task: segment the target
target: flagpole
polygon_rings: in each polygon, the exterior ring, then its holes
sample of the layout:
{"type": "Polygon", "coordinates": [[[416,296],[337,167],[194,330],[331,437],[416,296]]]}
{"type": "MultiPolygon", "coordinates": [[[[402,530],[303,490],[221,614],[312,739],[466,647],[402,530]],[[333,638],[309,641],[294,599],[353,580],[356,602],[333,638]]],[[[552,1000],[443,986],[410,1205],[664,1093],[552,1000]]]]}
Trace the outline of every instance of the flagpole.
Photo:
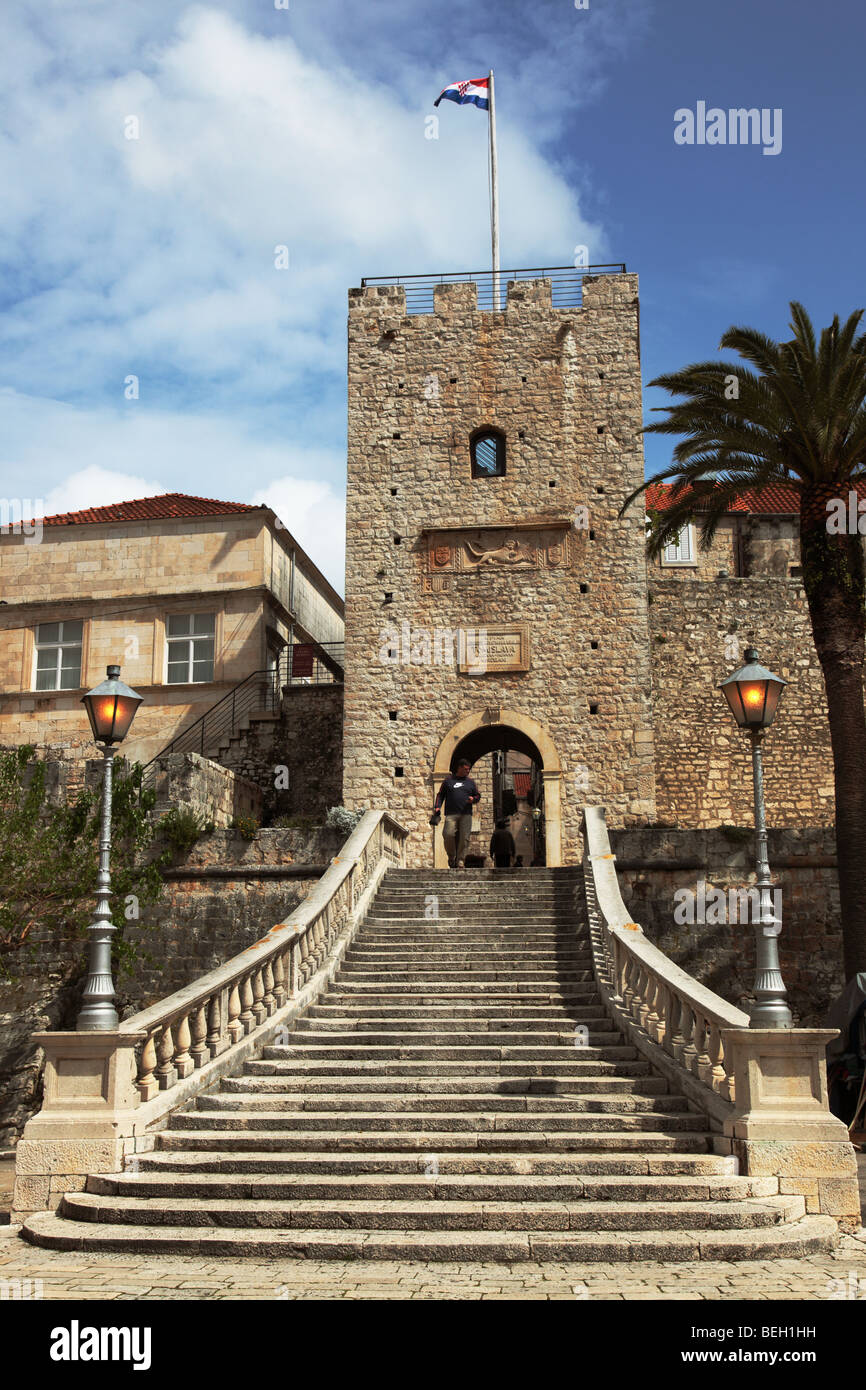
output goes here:
{"type": "Polygon", "coordinates": [[[500,307],[499,276],[500,266],[498,186],[498,170],[496,136],[494,82],[494,74],[492,68],[489,72],[489,124],[491,175],[491,227],[493,283],[493,307],[496,312],[500,307]]]}

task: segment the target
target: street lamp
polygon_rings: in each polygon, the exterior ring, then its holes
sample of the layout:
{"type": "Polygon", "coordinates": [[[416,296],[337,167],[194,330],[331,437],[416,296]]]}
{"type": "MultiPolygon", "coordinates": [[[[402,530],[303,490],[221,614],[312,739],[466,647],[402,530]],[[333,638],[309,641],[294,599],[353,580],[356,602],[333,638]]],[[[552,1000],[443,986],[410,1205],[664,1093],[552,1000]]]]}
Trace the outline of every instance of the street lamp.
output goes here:
{"type": "Polygon", "coordinates": [[[89,944],[88,972],[83,994],[83,1005],[77,1019],[77,1031],[111,1030],[120,1022],[114,1004],[115,993],[111,967],[111,939],[114,931],[109,904],[111,893],[109,877],[113,762],[117,746],[126,735],[142,698],[119,679],[120,667],[113,664],[107,668],[107,678],[82,698],[92,729],[94,740],[101,745],[104,759],[99,862],[96,897],[98,901],[93,922],[88,928],[89,944]]]}
{"type": "Polygon", "coordinates": [[[739,727],[748,730],[752,748],[755,817],[757,880],[761,903],[760,919],[756,926],[756,974],[754,988],[755,1002],[750,1011],[750,1026],[769,1028],[791,1027],[793,1022],[780,969],[777,938],[782,924],[774,917],[771,894],[772,888],[768,857],[761,744],[766,730],[771,724],[786,682],[759,664],[757,650],[750,646],[745,653],[746,664],[724,680],[719,686],[739,727]]]}

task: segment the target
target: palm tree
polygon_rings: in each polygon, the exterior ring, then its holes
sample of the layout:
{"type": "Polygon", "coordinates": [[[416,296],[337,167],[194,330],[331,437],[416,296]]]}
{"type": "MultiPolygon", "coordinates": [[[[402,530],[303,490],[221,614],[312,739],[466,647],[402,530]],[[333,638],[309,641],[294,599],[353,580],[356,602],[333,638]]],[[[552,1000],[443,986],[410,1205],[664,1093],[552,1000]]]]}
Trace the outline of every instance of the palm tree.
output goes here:
{"type": "Polygon", "coordinates": [[[630,494],[621,512],[652,482],[673,480],[670,508],[654,516],[647,545],[654,557],[690,522],[700,523],[701,546],[709,545],[722,517],[741,494],[779,483],[795,490],[799,497],[802,574],[814,640],[825,683],[834,766],[837,852],[846,978],[866,968],[866,716],[864,712],[864,634],[866,627],[863,542],[858,534],[835,534],[829,503],[847,496],[866,475],[866,334],[857,335],[863,311],[854,312],[842,326],[837,315],[816,344],[815,330],[802,304],[791,303],[793,340],[780,344],[751,328],[732,327],[723,335],[719,349],[736,351],[743,362],[700,362],[650,382],[683,399],[665,407],[666,419],[646,426],[646,432],[680,435],[670,466],[630,494]]]}

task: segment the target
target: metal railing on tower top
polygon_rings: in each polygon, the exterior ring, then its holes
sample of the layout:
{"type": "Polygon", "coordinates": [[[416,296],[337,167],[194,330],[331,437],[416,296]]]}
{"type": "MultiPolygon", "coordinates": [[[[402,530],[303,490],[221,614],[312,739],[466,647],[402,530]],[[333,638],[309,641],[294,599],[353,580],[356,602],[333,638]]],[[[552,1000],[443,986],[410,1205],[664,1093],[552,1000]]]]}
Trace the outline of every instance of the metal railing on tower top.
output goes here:
{"type": "Polygon", "coordinates": [[[477,285],[479,311],[503,311],[507,302],[506,288],[509,281],[548,279],[551,283],[553,307],[562,308],[579,307],[582,301],[583,278],[601,275],[626,273],[625,262],[593,266],[509,269],[502,269],[496,273],[499,283],[499,305],[494,304],[494,274],[492,270],[473,272],[449,272],[425,275],[401,275],[378,277],[363,277],[361,287],[401,285],[405,288],[407,314],[434,313],[434,289],[438,284],[473,283],[477,285]]]}

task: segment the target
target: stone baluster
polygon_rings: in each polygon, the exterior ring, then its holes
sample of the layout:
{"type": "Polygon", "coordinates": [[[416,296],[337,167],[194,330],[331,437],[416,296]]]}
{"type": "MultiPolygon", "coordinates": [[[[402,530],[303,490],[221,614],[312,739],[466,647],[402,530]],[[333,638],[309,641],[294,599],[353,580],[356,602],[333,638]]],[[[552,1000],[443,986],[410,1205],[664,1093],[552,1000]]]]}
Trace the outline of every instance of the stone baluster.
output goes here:
{"type": "Polygon", "coordinates": [[[711,1081],[713,1066],[709,1051],[709,1022],[703,1014],[699,1014],[697,1019],[698,1023],[696,1041],[698,1053],[696,1060],[696,1073],[704,1084],[709,1085],[711,1081]]]}
{"type": "Polygon", "coordinates": [[[663,1046],[666,1033],[669,1004],[669,991],[660,977],[656,975],[652,1014],[648,1019],[648,1029],[650,1035],[657,1044],[663,1046]]]}
{"type": "Polygon", "coordinates": [[[628,957],[619,939],[606,934],[612,943],[613,961],[613,986],[616,995],[622,1002],[624,1007],[627,1007],[625,999],[626,976],[628,965],[628,957]]]}
{"type": "Polygon", "coordinates": [[[682,1032],[683,1012],[682,1000],[676,990],[670,990],[669,995],[670,1001],[666,1034],[663,1044],[666,1050],[677,1062],[682,1064],[683,1050],[685,1046],[685,1039],[682,1032]]]}
{"type": "Polygon", "coordinates": [[[146,1038],[142,1051],[139,1073],[137,1084],[142,1103],[147,1102],[155,1096],[159,1089],[159,1081],[155,1073],[157,1063],[156,1036],[152,1033],[146,1038]]]}
{"type": "Polygon", "coordinates": [[[247,974],[242,979],[240,987],[241,1010],[240,1019],[245,1036],[250,1033],[255,1025],[255,1016],[253,1010],[254,998],[251,975],[247,974]]]}
{"type": "Polygon", "coordinates": [[[287,953],[281,950],[276,953],[273,964],[273,992],[275,1003],[275,1010],[281,1008],[285,1003],[287,998],[286,979],[286,961],[287,953]]]}
{"type": "Polygon", "coordinates": [[[261,966],[252,973],[253,1004],[252,1009],[256,1027],[260,1025],[267,1015],[267,1011],[264,1001],[265,990],[263,978],[263,970],[261,966]]]}
{"type": "Polygon", "coordinates": [[[263,969],[263,976],[264,994],[263,1001],[265,1008],[267,1017],[271,1016],[277,1007],[274,989],[275,982],[274,977],[274,970],[272,960],[269,958],[266,962],[263,969]]]}
{"type": "Polygon", "coordinates": [[[647,973],[643,962],[635,961],[634,969],[635,985],[631,1009],[633,1020],[641,1026],[642,1014],[645,1009],[645,996],[647,980],[647,973]]]}
{"type": "Polygon", "coordinates": [[[300,971],[300,946],[297,937],[291,944],[289,956],[288,997],[293,998],[297,995],[299,987],[300,971]]]}
{"type": "Polygon", "coordinates": [[[682,1027],[683,1045],[681,1057],[682,1064],[691,1074],[696,1074],[696,1062],[698,1051],[695,1039],[696,1024],[694,1012],[690,1004],[682,1000],[682,1027]]]}
{"type": "Polygon", "coordinates": [[[711,1063],[710,1083],[714,1091],[721,1095],[725,1095],[727,1078],[725,1068],[723,1064],[723,1047],[720,1026],[717,1022],[711,1021],[709,1027],[709,1043],[708,1050],[711,1063]]]}
{"type": "Polygon", "coordinates": [[[657,987],[657,976],[646,966],[645,971],[645,984],[644,995],[639,1017],[640,1024],[649,1037],[654,1037],[654,1028],[658,1018],[655,1008],[655,1003],[657,987]]]}
{"type": "Polygon", "coordinates": [[[228,1033],[230,1040],[230,1045],[234,1045],[244,1034],[244,1028],[241,1018],[241,1004],[239,984],[237,980],[231,985],[228,1008],[228,1033]]]}
{"type": "Polygon", "coordinates": [[[208,1025],[207,1042],[211,1057],[215,1057],[224,1050],[222,1028],[222,1011],[221,994],[218,990],[210,999],[208,1009],[208,1025]]]}
{"type": "Polygon", "coordinates": [[[177,1079],[177,1073],[173,1065],[174,1043],[171,1024],[165,1026],[159,1038],[157,1045],[157,1054],[158,1064],[156,1071],[160,1089],[165,1090],[174,1085],[177,1079]]]}
{"type": "Polygon", "coordinates": [[[628,953],[625,960],[623,972],[623,987],[622,991],[623,1007],[631,1015],[635,992],[635,973],[636,963],[633,957],[628,953]]]}
{"type": "Polygon", "coordinates": [[[204,1062],[209,1059],[209,1049],[207,1041],[207,1002],[202,1002],[193,1011],[191,1015],[192,1021],[191,1035],[192,1041],[190,1052],[195,1069],[200,1069],[204,1062]]]}
{"type": "Polygon", "coordinates": [[[192,1073],[195,1068],[195,1062],[190,1052],[191,1034],[189,1015],[185,1013],[178,1022],[176,1028],[176,1050],[174,1060],[174,1065],[178,1079],[183,1079],[192,1073]]]}

